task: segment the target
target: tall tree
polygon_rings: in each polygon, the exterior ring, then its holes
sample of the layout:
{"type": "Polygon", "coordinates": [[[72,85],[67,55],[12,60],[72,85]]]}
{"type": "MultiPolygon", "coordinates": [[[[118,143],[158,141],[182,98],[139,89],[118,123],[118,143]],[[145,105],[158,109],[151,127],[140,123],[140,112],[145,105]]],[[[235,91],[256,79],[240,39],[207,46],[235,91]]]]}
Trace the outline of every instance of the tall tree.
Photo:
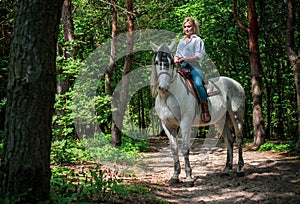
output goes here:
{"type": "Polygon", "coordinates": [[[127,13],[127,17],[128,31],[126,51],[127,55],[125,57],[124,69],[123,73],[122,84],[122,89],[120,93],[119,100],[120,104],[122,104],[118,110],[116,110],[117,112],[117,117],[114,117],[117,126],[114,126],[112,130],[112,144],[115,146],[120,146],[121,144],[121,133],[123,125],[123,120],[125,113],[127,103],[128,99],[128,87],[130,75],[129,73],[131,69],[132,60],[133,56],[132,52],[133,48],[134,30],[134,24],[133,5],[133,1],[131,0],[126,0],[127,13]]]}
{"type": "MultiPolygon", "coordinates": [[[[248,18],[248,26],[245,26],[240,20],[238,16],[237,7],[237,0],[233,0],[234,8],[234,17],[238,24],[241,29],[245,30],[248,35],[249,39],[249,46],[251,73],[252,94],[253,102],[253,116],[254,138],[254,144],[258,146],[262,145],[264,142],[265,132],[264,125],[264,121],[262,107],[262,90],[261,86],[262,80],[261,81],[262,74],[262,70],[260,62],[259,49],[258,40],[259,30],[261,22],[262,16],[260,16],[260,21],[258,20],[258,16],[256,8],[256,0],[248,0],[246,1],[248,13],[247,12],[248,18]]],[[[260,8],[262,12],[262,1],[258,0],[260,4],[260,8]]]]}
{"type": "MultiPolygon", "coordinates": [[[[66,105],[67,98],[66,93],[69,89],[72,84],[72,80],[74,76],[66,71],[68,62],[74,61],[74,51],[73,47],[74,35],[74,26],[72,12],[71,13],[72,1],[70,0],[63,0],[62,12],[62,16],[61,20],[62,24],[63,38],[64,44],[62,48],[62,52],[64,58],[62,66],[57,66],[57,93],[59,98],[58,102],[62,102],[63,100],[66,105]]],[[[63,130],[67,124],[65,122],[62,126],[61,118],[66,116],[67,112],[65,109],[61,109],[59,105],[55,110],[55,114],[57,118],[53,124],[55,129],[59,129],[63,130]]]]}
{"type": "Polygon", "coordinates": [[[298,146],[300,149],[300,35],[298,31],[298,43],[296,46],[296,39],[295,32],[297,27],[296,24],[296,14],[297,2],[299,7],[300,1],[294,0],[290,0],[286,3],[288,4],[287,13],[287,22],[286,43],[286,53],[293,68],[295,84],[296,89],[297,101],[297,106],[298,114],[297,118],[298,122],[297,132],[298,140],[298,146]]]}
{"type": "Polygon", "coordinates": [[[36,200],[42,200],[47,199],[49,195],[51,174],[50,165],[51,129],[53,106],[55,100],[56,86],[56,67],[55,63],[58,28],[63,0],[46,0],[26,1],[20,0],[18,3],[15,16],[13,39],[11,46],[11,51],[9,69],[9,75],[7,91],[7,105],[5,129],[5,138],[0,170],[1,182],[1,193],[15,195],[25,194],[23,201],[27,203],[35,203],[36,200]]]}
{"type": "MultiPolygon", "coordinates": [[[[62,14],[62,25],[64,40],[65,44],[63,48],[63,53],[65,60],[67,60],[71,58],[74,59],[74,52],[73,48],[72,43],[74,40],[74,27],[71,9],[72,4],[72,0],[65,0],[63,1],[62,14]]],[[[70,80],[71,76],[68,74],[67,76],[62,78],[58,80],[58,85],[57,89],[59,94],[63,94],[69,89],[70,85],[70,80]]],[[[61,69],[62,70],[58,70],[59,74],[63,74],[63,70],[61,69]]]]}
{"type": "MultiPolygon", "coordinates": [[[[111,0],[112,21],[112,32],[111,49],[110,64],[109,69],[106,71],[105,76],[105,90],[106,94],[112,95],[112,91],[111,82],[114,69],[115,71],[116,63],[116,50],[117,24],[117,9],[115,4],[115,0],[111,0]]],[[[111,130],[112,138],[112,144],[115,146],[120,146],[121,144],[121,133],[117,125],[116,121],[112,120],[111,130]]],[[[115,106],[115,104],[112,105],[115,106]]]]}
{"type": "Polygon", "coordinates": [[[116,49],[117,25],[117,9],[115,4],[115,0],[111,0],[111,6],[112,18],[111,31],[112,29],[111,36],[112,38],[111,43],[111,47],[110,64],[109,69],[106,70],[105,77],[105,93],[111,95],[112,95],[112,90],[111,83],[113,72],[116,66],[116,49]]]}
{"type": "Polygon", "coordinates": [[[72,43],[74,40],[74,27],[71,9],[72,3],[72,1],[70,0],[64,0],[63,6],[62,9],[62,25],[64,37],[64,42],[66,42],[69,44],[68,46],[64,48],[64,55],[66,59],[74,57],[72,43]]]}

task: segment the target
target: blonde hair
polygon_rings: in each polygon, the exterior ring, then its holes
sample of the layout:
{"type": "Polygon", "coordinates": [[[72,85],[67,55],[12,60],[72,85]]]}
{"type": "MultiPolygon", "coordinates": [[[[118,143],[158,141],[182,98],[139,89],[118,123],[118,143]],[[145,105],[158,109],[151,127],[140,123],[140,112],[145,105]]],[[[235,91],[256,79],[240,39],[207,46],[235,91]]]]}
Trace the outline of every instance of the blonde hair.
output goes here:
{"type": "Polygon", "coordinates": [[[190,22],[194,29],[194,33],[198,35],[199,35],[199,24],[197,20],[193,18],[189,17],[186,17],[183,22],[182,25],[183,28],[184,26],[184,24],[188,22],[190,22]]]}

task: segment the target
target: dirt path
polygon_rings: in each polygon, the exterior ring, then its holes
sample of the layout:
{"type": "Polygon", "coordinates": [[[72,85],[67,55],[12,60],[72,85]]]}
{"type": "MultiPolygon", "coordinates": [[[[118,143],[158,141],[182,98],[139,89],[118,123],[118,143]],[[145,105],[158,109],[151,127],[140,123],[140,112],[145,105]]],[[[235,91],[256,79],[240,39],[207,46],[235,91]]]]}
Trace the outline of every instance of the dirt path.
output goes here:
{"type": "MultiPolygon", "coordinates": [[[[277,203],[300,203],[300,161],[299,157],[288,157],[282,154],[275,152],[259,152],[249,148],[244,148],[245,172],[245,177],[238,177],[235,173],[235,168],[230,176],[223,176],[219,173],[224,169],[226,157],[226,150],[223,143],[214,148],[212,152],[203,154],[199,154],[199,141],[194,142],[190,154],[190,159],[193,170],[193,175],[195,180],[194,187],[185,187],[182,181],[185,175],[183,159],[181,155],[181,182],[175,186],[169,186],[168,181],[172,175],[173,171],[173,162],[168,142],[159,140],[153,141],[155,152],[146,153],[145,156],[148,160],[145,166],[148,170],[145,172],[139,172],[136,178],[131,182],[138,182],[152,188],[153,195],[172,203],[264,203],[268,203],[272,204],[277,203]]],[[[235,149],[234,158],[234,169],[237,163],[237,152],[235,149]]]]}

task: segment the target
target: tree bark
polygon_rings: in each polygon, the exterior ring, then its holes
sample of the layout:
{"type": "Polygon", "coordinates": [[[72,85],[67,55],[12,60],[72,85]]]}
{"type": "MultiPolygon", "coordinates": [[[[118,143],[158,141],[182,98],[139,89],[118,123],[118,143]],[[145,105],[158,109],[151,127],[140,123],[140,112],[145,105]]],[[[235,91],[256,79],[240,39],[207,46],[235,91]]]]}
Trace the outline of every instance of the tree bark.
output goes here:
{"type": "MultiPolygon", "coordinates": [[[[286,53],[291,64],[293,68],[294,77],[296,90],[297,100],[297,108],[298,112],[297,119],[298,123],[297,126],[298,146],[299,149],[300,147],[300,43],[299,41],[298,50],[298,54],[295,50],[296,50],[295,42],[296,16],[295,14],[296,10],[296,3],[298,3],[294,0],[289,0],[288,3],[287,18],[287,22],[286,43],[286,53]]],[[[300,41],[300,34],[299,36],[298,35],[300,41]]],[[[300,1],[297,2],[300,4],[300,1]]]]}
{"type": "MultiPolygon", "coordinates": [[[[111,49],[110,66],[105,75],[105,92],[108,94],[112,95],[111,79],[116,66],[116,47],[117,27],[117,10],[115,6],[115,0],[111,0],[112,20],[112,32],[111,49]]],[[[112,145],[115,146],[121,146],[121,131],[119,127],[118,126],[118,121],[112,120],[111,130],[112,138],[112,145]]],[[[115,105],[117,104],[112,104],[113,107],[117,106],[115,105]]],[[[118,110],[113,110],[116,111],[118,110]]]]}
{"type": "Polygon", "coordinates": [[[74,58],[72,43],[74,40],[74,28],[72,15],[71,8],[72,3],[71,0],[64,0],[63,6],[62,9],[62,25],[64,37],[64,42],[68,42],[69,43],[66,48],[65,46],[64,49],[64,55],[66,59],[70,58],[74,58]]]}
{"type": "Polygon", "coordinates": [[[9,194],[14,196],[24,194],[23,203],[34,203],[38,200],[44,200],[48,198],[50,189],[50,179],[51,175],[50,164],[51,129],[53,109],[56,90],[56,67],[55,62],[59,20],[61,15],[61,9],[63,0],[39,0],[35,1],[19,1],[16,12],[14,26],[13,40],[11,46],[11,53],[9,68],[6,121],[5,126],[5,137],[0,171],[1,183],[0,187],[2,193],[9,194]]]}
{"type": "Polygon", "coordinates": [[[240,21],[237,14],[237,0],[234,0],[234,16],[240,28],[246,31],[248,35],[249,39],[249,45],[251,73],[252,96],[253,100],[253,117],[254,139],[254,144],[257,146],[263,145],[264,141],[265,133],[262,106],[262,90],[261,85],[262,81],[261,76],[261,67],[259,53],[258,38],[260,23],[259,24],[256,8],[256,4],[255,0],[247,0],[248,18],[248,27],[243,25],[240,21]]]}
{"type": "Polygon", "coordinates": [[[115,5],[115,0],[111,0],[112,21],[112,33],[111,48],[110,65],[108,70],[106,70],[105,77],[105,93],[111,95],[112,95],[112,90],[111,83],[113,72],[116,66],[116,49],[117,25],[117,9],[115,5]]]}
{"type": "MultiPolygon", "coordinates": [[[[74,59],[74,50],[72,44],[74,40],[74,28],[72,15],[71,10],[71,4],[72,6],[71,0],[64,0],[63,6],[62,9],[62,27],[64,36],[64,40],[65,44],[63,48],[63,55],[65,59],[66,60],[71,58],[74,59]]],[[[70,86],[70,81],[71,79],[69,75],[65,77],[63,77],[63,79],[58,80],[57,90],[58,94],[63,94],[67,92],[70,86]]],[[[63,70],[58,70],[58,74],[63,74],[63,70]]]]}

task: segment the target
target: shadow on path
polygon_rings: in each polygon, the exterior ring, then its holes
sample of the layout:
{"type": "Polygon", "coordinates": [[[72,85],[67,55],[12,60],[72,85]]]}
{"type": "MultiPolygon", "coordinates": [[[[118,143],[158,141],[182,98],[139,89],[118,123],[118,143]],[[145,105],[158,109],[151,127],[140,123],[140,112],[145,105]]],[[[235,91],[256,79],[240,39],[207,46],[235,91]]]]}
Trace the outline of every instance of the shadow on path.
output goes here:
{"type": "MultiPolygon", "coordinates": [[[[299,157],[288,157],[276,152],[263,152],[253,151],[248,148],[244,148],[245,172],[245,177],[237,177],[234,169],[230,176],[222,176],[220,173],[223,169],[225,165],[226,153],[226,149],[221,143],[203,156],[204,151],[200,151],[199,147],[201,143],[200,139],[193,144],[190,157],[195,183],[194,187],[184,187],[183,181],[185,174],[183,169],[184,165],[182,155],[180,157],[182,171],[179,184],[175,186],[169,186],[168,181],[173,172],[173,161],[171,152],[167,142],[160,146],[156,145],[158,151],[145,154],[147,171],[138,175],[135,181],[141,184],[151,188],[154,195],[171,203],[264,203],[268,203],[272,204],[277,203],[293,203],[298,204],[300,201],[300,161],[299,157]]],[[[237,165],[237,151],[235,148],[234,157],[234,165],[237,165]]]]}

